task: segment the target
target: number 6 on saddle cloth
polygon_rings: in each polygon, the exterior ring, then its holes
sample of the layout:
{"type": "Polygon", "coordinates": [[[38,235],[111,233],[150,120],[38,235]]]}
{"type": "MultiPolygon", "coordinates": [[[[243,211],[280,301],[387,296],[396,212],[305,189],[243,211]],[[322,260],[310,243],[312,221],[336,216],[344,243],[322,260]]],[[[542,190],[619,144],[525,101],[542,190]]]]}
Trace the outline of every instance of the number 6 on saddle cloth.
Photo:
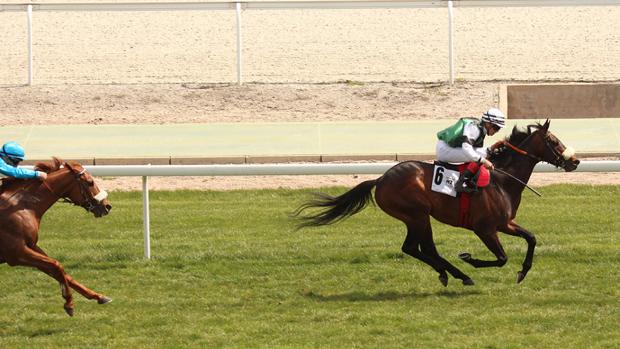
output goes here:
{"type": "Polygon", "coordinates": [[[457,197],[456,185],[461,173],[466,170],[466,169],[475,174],[472,181],[479,188],[484,188],[490,184],[490,171],[486,168],[475,162],[460,164],[453,164],[437,161],[434,164],[433,179],[431,189],[433,191],[445,194],[453,197],[457,197]]]}

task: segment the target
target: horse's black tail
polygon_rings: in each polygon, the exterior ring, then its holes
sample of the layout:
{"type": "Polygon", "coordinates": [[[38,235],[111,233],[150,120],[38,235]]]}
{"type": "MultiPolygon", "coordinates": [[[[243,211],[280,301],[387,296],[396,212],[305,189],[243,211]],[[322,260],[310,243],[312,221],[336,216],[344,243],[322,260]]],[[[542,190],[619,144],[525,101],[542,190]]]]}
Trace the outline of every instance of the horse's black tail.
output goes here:
{"type": "Polygon", "coordinates": [[[366,207],[369,201],[374,202],[372,195],[372,189],[376,186],[377,179],[362,182],[352,189],[342,195],[335,197],[323,194],[316,194],[315,200],[311,200],[302,205],[293,213],[293,217],[295,217],[301,221],[297,228],[315,226],[328,225],[347,218],[359,212],[366,207]],[[308,208],[325,208],[317,213],[304,216],[300,214],[308,208]]]}

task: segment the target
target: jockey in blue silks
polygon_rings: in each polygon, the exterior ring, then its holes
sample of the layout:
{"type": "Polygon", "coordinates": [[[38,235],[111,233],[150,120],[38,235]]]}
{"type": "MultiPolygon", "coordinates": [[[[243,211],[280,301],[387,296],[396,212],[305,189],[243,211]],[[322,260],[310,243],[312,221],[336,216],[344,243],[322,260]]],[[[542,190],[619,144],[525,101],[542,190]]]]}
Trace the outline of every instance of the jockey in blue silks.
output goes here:
{"type": "Polygon", "coordinates": [[[24,160],[25,156],[24,149],[18,143],[11,141],[4,144],[0,150],[0,173],[6,176],[11,177],[24,179],[37,178],[44,180],[47,178],[47,173],[18,167],[19,163],[24,160]]]}

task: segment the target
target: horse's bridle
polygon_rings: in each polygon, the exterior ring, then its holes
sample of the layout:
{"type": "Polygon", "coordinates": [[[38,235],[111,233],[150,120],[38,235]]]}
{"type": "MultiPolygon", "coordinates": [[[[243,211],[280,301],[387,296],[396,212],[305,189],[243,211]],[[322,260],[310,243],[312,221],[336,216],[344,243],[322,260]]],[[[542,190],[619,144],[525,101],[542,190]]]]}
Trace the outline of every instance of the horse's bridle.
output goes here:
{"type": "Polygon", "coordinates": [[[534,133],[532,133],[517,146],[510,143],[507,140],[503,141],[503,144],[512,150],[522,155],[527,156],[531,158],[537,162],[543,161],[548,162],[557,167],[565,168],[566,162],[572,157],[574,156],[574,149],[570,147],[566,147],[562,153],[555,147],[550,144],[550,138],[548,134],[545,134],[544,139],[545,146],[546,146],[556,158],[552,161],[547,161],[540,157],[529,153],[521,148],[528,140],[534,133]]]}
{"type": "Polygon", "coordinates": [[[89,212],[93,212],[98,205],[107,198],[108,194],[105,190],[101,190],[98,194],[93,196],[88,188],[90,185],[86,180],[82,179],[83,174],[86,173],[86,169],[82,169],[81,171],[76,173],[70,168],[69,168],[78,183],[82,197],[84,201],[81,205],[67,197],[63,197],[52,190],[48,183],[43,182],[47,189],[58,197],[62,197],[65,201],[84,208],[89,212]]]}
{"type": "MultiPolygon", "coordinates": [[[[78,173],[75,173],[76,179],[78,182],[82,196],[85,200],[85,203],[79,206],[83,207],[89,212],[93,212],[97,205],[101,203],[108,195],[106,191],[102,190],[97,194],[93,196],[88,188],[90,185],[87,181],[82,179],[82,175],[87,171],[84,169],[78,173]]],[[[69,203],[70,202],[77,205],[77,204],[68,199],[69,203]]]]}

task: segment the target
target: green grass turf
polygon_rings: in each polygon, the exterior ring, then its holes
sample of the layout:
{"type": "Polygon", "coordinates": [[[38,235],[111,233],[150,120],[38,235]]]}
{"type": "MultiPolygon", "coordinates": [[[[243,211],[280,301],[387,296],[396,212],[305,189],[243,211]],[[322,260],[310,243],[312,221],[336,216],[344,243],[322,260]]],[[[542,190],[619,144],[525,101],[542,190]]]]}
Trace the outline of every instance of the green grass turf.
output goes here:
{"type": "MultiPolygon", "coordinates": [[[[80,208],[64,204],[56,204],[43,219],[39,245],[60,262],[70,274],[85,285],[115,299],[111,304],[99,305],[74,293],[77,312],[72,319],[64,313],[58,283],[36,269],[0,266],[0,348],[469,348],[614,348],[620,344],[620,281],[620,186],[557,185],[540,188],[544,195],[541,199],[526,191],[516,221],[537,235],[538,244],[532,269],[522,284],[515,284],[526,250],[525,240],[505,235],[500,236],[510,261],[502,268],[475,269],[455,258],[459,251],[470,251],[476,258],[493,258],[472,232],[432,222],[439,252],[474,279],[477,285],[467,287],[451,277],[447,289],[439,283],[436,271],[399,251],[405,234],[404,226],[372,205],[357,215],[337,225],[296,231],[288,214],[311,195],[312,190],[204,191],[151,192],[152,261],[143,260],[141,193],[111,193],[112,211],[108,217],[95,219],[80,208]]],[[[329,188],[322,190],[336,195],[349,188],[329,188]]]]}

